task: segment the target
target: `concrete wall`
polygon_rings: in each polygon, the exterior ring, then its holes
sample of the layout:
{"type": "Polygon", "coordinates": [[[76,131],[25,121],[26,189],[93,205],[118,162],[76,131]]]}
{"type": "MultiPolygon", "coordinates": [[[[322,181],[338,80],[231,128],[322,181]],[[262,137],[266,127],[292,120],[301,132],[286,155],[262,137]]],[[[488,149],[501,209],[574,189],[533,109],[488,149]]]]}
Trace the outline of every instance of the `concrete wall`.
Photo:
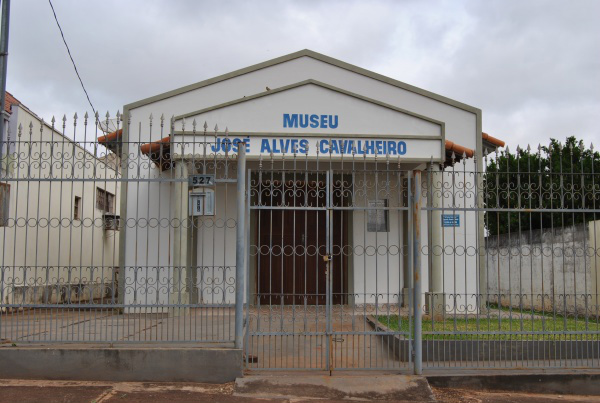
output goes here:
{"type": "Polygon", "coordinates": [[[597,314],[600,304],[600,220],[599,220],[588,223],[588,243],[587,254],[591,256],[589,260],[589,265],[591,273],[591,281],[589,293],[591,294],[591,302],[592,308],[597,314]]]}
{"type": "Polygon", "coordinates": [[[1,348],[0,353],[0,377],[10,379],[88,380],[101,381],[175,382],[201,382],[220,383],[231,382],[242,376],[243,362],[241,350],[213,348],[209,349],[191,348],[119,348],[115,349],[95,348],[80,349],[76,348],[1,348]]]}
{"type": "Polygon", "coordinates": [[[574,313],[579,312],[597,313],[598,279],[598,257],[600,228],[598,221],[569,227],[529,231],[486,237],[486,248],[489,298],[491,302],[499,302],[505,306],[522,307],[526,309],[534,308],[540,310],[574,313]]]}

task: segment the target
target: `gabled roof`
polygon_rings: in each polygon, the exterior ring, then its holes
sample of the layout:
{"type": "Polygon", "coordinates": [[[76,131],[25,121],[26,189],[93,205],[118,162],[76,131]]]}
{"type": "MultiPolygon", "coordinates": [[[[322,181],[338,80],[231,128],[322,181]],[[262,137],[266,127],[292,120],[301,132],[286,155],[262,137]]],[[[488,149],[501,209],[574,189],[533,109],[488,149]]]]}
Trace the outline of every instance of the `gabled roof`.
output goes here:
{"type": "MultiPolygon", "coordinates": [[[[157,102],[253,72],[304,57],[308,57],[337,67],[402,89],[466,111],[480,115],[481,111],[475,107],[423,89],[359,67],[325,55],[305,49],[299,51],[221,75],[144,99],[125,105],[125,109],[129,110],[157,102]]],[[[183,114],[175,117],[176,120],[190,116],[237,103],[246,102],[259,97],[270,95],[269,93],[259,93],[200,110],[183,114]]],[[[167,138],[155,142],[142,145],[142,153],[148,155],[158,154],[162,155],[170,144],[167,138]]],[[[447,157],[454,153],[458,159],[464,155],[468,158],[474,155],[475,151],[451,142],[446,142],[447,157]]],[[[271,94],[309,83],[318,85],[338,91],[344,91],[320,82],[310,79],[302,82],[282,87],[273,91],[268,89],[271,94]]],[[[388,105],[384,105],[375,100],[364,98],[358,94],[350,94],[395,110],[423,119],[438,123],[437,121],[388,105]]],[[[504,145],[502,141],[483,133],[484,146],[491,147],[500,147],[504,145]]],[[[106,143],[113,141],[120,142],[122,132],[114,132],[99,140],[106,143]]]]}
{"type": "Polygon", "coordinates": [[[229,79],[279,64],[304,57],[309,57],[320,61],[388,84],[435,100],[469,112],[480,113],[479,109],[474,107],[432,92],[417,87],[359,67],[325,55],[306,49],[283,56],[212,78],[147,98],[125,105],[125,109],[132,109],[172,97],[229,79]]]}
{"type": "Polygon", "coordinates": [[[445,123],[426,116],[425,116],[370,98],[312,79],[308,79],[303,81],[295,83],[256,94],[240,98],[224,103],[199,110],[194,111],[175,116],[174,119],[176,121],[205,113],[211,111],[228,107],[233,105],[250,102],[265,97],[271,96],[305,86],[312,85],[334,92],[391,110],[425,121],[441,126],[445,123]]]}

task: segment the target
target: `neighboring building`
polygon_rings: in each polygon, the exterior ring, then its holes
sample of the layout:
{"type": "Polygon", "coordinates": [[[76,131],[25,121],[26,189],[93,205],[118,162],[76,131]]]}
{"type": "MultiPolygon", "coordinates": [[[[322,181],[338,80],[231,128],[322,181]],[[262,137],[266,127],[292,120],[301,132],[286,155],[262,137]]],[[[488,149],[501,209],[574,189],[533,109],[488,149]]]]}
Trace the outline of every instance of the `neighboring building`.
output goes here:
{"type": "MultiPolygon", "coordinates": [[[[314,181],[324,181],[327,169],[342,170],[332,175],[352,175],[351,144],[358,145],[357,158],[372,169],[388,156],[401,175],[398,193],[381,199],[373,192],[345,213],[334,213],[332,225],[338,236],[334,249],[350,250],[337,260],[336,273],[342,273],[334,293],[349,295],[334,298],[332,303],[398,303],[401,297],[408,298],[409,278],[407,266],[409,233],[405,186],[411,169],[426,170],[431,162],[436,172],[452,164],[453,151],[457,160],[467,156],[466,170],[482,172],[482,154],[505,144],[481,131],[481,110],[308,50],[304,50],[124,106],[124,128],[98,140],[111,147],[126,147],[129,169],[124,171],[122,216],[132,223],[144,219],[188,220],[188,186],[174,180],[202,173],[204,144],[210,140],[208,155],[222,161],[226,150],[235,155],[238,140],[247,139],[247,169],[271,171],[274,178],[281,178],[283,153],[290,162],[287,169],[291,169],[295,144],[314,181]],[[158,116],[174,117],[172,130],[166,120],[163,131],[158,130],[158,116]],[[201,128],[205,121],[222,129],[216,135],[201,128]],[[367,219],[369,208],[390,209],[385,213],[367,219]],[[320,154],[322,162],[319,169],[313,164],[320,154]]],[[[143,281],[154,285],[163,268],[187,266],[197,272],[189,277],[197,284],[199,301],[233,302],[235,287],[235,228],[217,224],[236,219],[235,185],[227,182],[228,177],[216,163],[209,169],[220,181],[211,187],[215,207],[190,229],[177,225],[140,228],[128,225],[122,233],[120,256],[125,283],[143,281]]],[[[324,273],[321,257],[305,259],[297,247],[326,237],[318,230],[327,227],[326,216],[317,212],[311,217],[300,208],[288,214],[314,221],[300,232],[288,236],[275,231],[288,219],[285,213],[275,221],[267,206],[252,205],[249,220],[248,258],[250,303],[295,304],[322,304],[324,273]],[[298,254],[296,259],[277,264],[276,259],[286,247],[298,254]],[[276,252],[269,234],[279,242],[276,252]],[[292,268],[303,264],[301,276],[292,268]],[[257,250],[273,250],[268,257],[257,250]]],[[[471,208],[478,205],[477,197],[468,197],[444,198],[435,192],[439,200],[424,200],[436,207],[447,206],[451,225],[443,225],[441,211],[423,212],[421,246],[464,248],[469,254],[436,253],[422,259],[424,290],[445,299],[452,311],[457,295],[461,296],[460,304],[477,308],[476,296],[485,276],[483,257],[469,251],[484,247],[483,219],[471,208]],[[452,211],[456,208],[472,207],[468,210],[452,211]]],[[[148,293],[124,295],[126,303],[148,303],[148,293]]],[[[150,296],[152,303],[166,303],[169,291],[166,287],[150,296]]],[[[366,181],[374,181],[374,174],[365,173],[366,181]]],[[[262,186],[254,175],[251,182],[262,186]]],[[[348,185],[356,188],[358,179],[348,185]]]]}
{"type": "Polygon", "coordinates": [[[119,175],[113,158],[88,151],[94,149],[95,139],[78,135],[78,143],[58,131],[58,125],[53,128],[7,92],[5,110],[7,121],[0,184],[0,265],[2,272],[0,292],[3,304],[40,303],[76,303],[101,298],[113,299],[118,262],[119,231],[105,228],[105,216],[110,219],[119,214],[119,188],[116,181],[119,175]],[[103,162],[108,157],[109,163],[103,162]]]}

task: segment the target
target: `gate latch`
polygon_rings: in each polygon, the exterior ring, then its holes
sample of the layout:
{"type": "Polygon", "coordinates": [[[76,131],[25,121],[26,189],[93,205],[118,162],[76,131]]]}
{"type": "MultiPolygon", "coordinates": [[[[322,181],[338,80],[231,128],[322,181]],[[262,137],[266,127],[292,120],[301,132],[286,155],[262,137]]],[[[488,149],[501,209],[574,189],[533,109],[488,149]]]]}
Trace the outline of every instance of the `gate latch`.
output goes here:
{"type": "Polygon", "coordinates": [[[328,262],[332,261],[332,255],[325,255],[323,256],[323,260],[324,262],[328,262]]]}

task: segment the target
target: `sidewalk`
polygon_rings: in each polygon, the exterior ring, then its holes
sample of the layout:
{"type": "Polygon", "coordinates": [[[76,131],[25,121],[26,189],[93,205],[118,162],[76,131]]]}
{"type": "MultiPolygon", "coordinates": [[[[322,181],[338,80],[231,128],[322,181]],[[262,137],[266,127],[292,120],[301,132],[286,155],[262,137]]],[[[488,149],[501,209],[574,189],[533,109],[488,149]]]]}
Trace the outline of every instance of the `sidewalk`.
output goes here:
{"type": "MultiPolygon", "coordinates": [[[[100,382],[48,381],[20,380],[0,380],[0,403],[52,403],[56,402],[67,403],[171,403],[207,402],[222,403],[288,403],[317,402],[321,403],[338,402],[341,400],[313,399],[261,398],[234,395],[234,383],[219,385],[209,384],[174,383],[132,383],[100,382]]],[[[584,396],[478,391],[453,388],[432,388],[437,401],[443,403],[472,403],[476,402],[489,403],[494,402],[505,403],[520,402],[531,403],[554,402],[600,402],[600,396],[584,396]]]]}

